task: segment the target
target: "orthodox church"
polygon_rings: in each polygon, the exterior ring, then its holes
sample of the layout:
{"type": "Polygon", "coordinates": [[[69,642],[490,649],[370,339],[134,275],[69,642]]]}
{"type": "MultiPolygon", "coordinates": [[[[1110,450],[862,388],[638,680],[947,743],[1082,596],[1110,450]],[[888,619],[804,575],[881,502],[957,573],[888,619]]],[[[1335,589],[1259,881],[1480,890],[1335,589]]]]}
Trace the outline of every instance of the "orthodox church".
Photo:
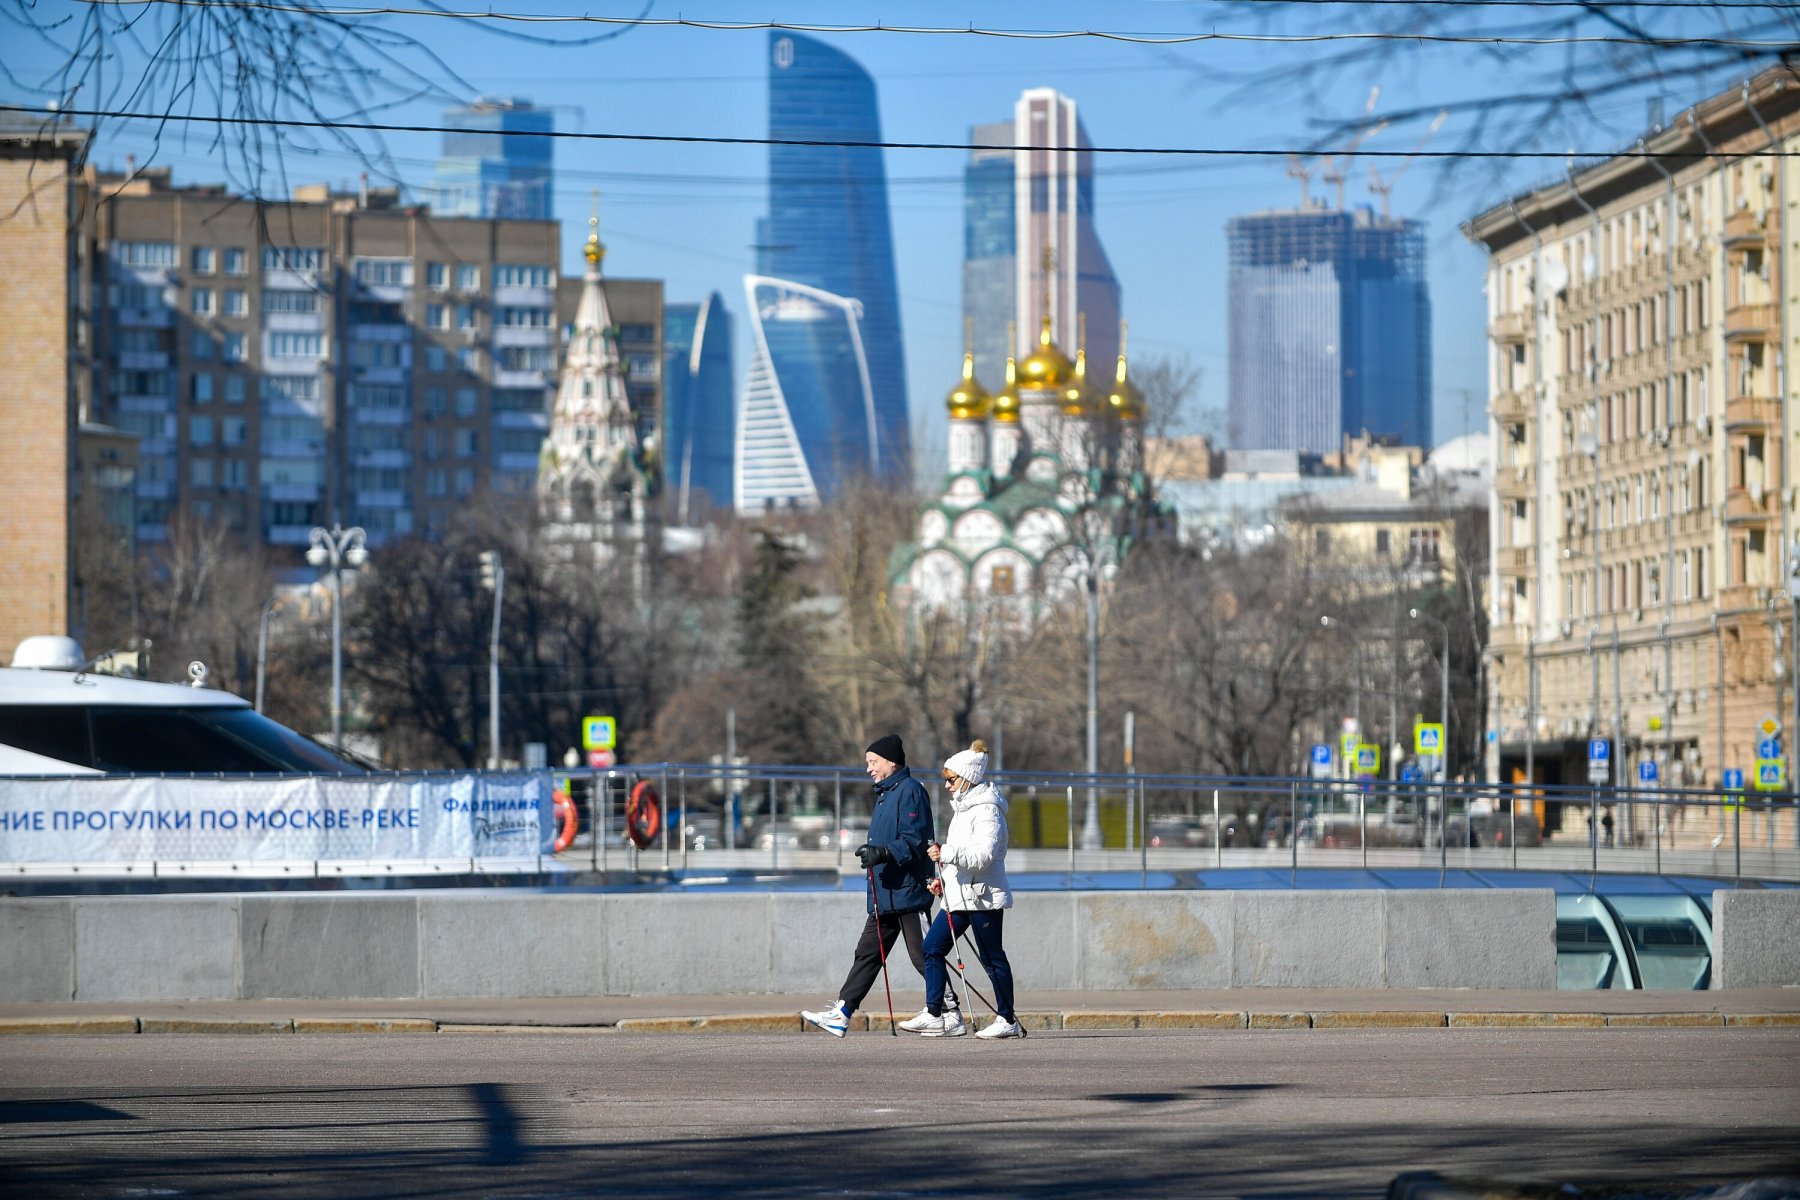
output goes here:
{"type": "Polygon", "coordinates": [[[632,405],[625,384],[625,371],[600,271],[605,249],[598,237],[597,216],[590,219],[583,290],[566,350],[549,432],[541,451],[537,482],[542,538],[555,561],[601,567],[622,555],[630,555],[639,586],[650,541],[661,537],[653,502],[660,483],[654,434],[644,434],[645,422],[632,405]]]}
{"type": "Polygon", "coordinates": [[[1051,318],[1046,315],[1033,352],[1021,362],[1007,358],[1005,388],[991,396],[974,377],[972,353],[965,353],[962,376],[948,394],[948,470],[941,494],[921,507],[915,542],[898,545],[890,562],[889,581],[898,607],[924,615],[962,605],[995,606],[1022,621],[1079,591],[1089,571],[1106,580],[1135,540],[1174,534],[1173,510],[1155,500],[1144,466],[1145,400],[1129,378],[1123,326],[1117,363],[1109,378],[1090,378],[1083,348],[1072,363],[1053,340],[1051,318]]]}

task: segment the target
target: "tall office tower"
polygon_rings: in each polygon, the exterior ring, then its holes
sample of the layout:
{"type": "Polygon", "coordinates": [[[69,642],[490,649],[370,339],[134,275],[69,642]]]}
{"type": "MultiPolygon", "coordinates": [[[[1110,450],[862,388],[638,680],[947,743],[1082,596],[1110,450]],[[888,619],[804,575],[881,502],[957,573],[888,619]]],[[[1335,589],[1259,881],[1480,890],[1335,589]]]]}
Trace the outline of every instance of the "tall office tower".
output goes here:
{"type": "Polygon", "coordinates": [[[726,508],[732,506],[736,425],[730,316],[716,291],[703,302],[667,305],[664,318],[664,475],[675,519],[684,525],[703,516],[709,507],[726,508]]]}
{"type": "Polygon", "coordinates": [[[735,509],[749,517],[773,509],[811,509],[831,499],[850,475],[872,473],[878,462],[881,442],[869,360],[861,330],[861,307],[855,300],[790,281],[749,275],[745,281],[752,333],[752,356],[736,440],[735,509]]]}
{"type": "Polygon", "coordinates": [[[973,322],[976,376],[994,383],[1003,376],[1005,357],[1027,358],[1037,344],[1044,314],[1051,315],[1053,339],[1060,345],[1076,347],[1086,317],[1088,359],[1107,364],[1117,357],[1121,297],[1118,283],[1094,225],[1095,205],[1091,144],[1072,100],[1050,88],[1023,91],[1011,121],[975,126],[970,133],[974,149],[965,170],[964,315],[973,322]],[[1006,346],[1006,325],[1014,326],[1014,344],[1006,346]]]}
{"type": "MultiPolygon", "coordinates": [[[[141,544],[164,542],[176,514],[229,523],[249,541],[303,548],[314,525],[362,525],[374,543],[414,533],[441,535],[478,492],[530,493],[548,421],[557,356],[558,227],[554,222],[443,218],[400,206],[392,189],[343,194],[302,186],[289,203],[255,204],[210,188],[175,188],[166,170],[99,176],[95,182],[93,329],[88,344],[97,364],[92,418],[140,435],[135,524],[141,544]]],[[[646,387],[654,388],[661,361],[650,355],[646,387]]]]}
{"type": "Polygon", "coordinates": [[[1430,312],[1423,228],[1418,222],[1375,215],[1371,210],[1309,209],[1255,213],[1229,221],[1229,439],[1233,450],[1292,449],[1318,453],[1339,451],[1344,434],[1392,435],[1405,445],[1431,446],[1431,367],[1430,312]]]}
{"type": "Polygon", "coordinates": [[[432,208],[441,215],[548,221],[553,214],[553,138],[518,135],[551,133],[554,128],[553,115],[524,100],[481,98],[469,106],[450,109],[445,113],[445,123],[455,131],[443,134],[442,153],[437,165],[432,208]]]}
{"type": "MultiPolygon", "coordinates": [[[[880,474],[888,480],[911,481],[911,455],[905,369],[885,175],[881,151],[873,146],[775,145],[769,151],[769,213],[758,222],[758,274],[855,301],[873,395],[880,474]]],[[[835,142],[879,142],[881,134],[874,80],[851,58],[814,39],[776,32],[770,42],[769,131],[771,138],[835,142]]]]}

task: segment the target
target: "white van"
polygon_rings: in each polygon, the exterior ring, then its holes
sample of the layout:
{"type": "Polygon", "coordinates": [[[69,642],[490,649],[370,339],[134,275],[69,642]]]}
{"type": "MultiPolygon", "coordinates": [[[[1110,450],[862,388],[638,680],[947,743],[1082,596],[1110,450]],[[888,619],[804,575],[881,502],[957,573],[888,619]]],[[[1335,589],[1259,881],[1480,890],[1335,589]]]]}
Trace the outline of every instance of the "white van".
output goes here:
{"type": "Polygon", "coordinates": [[[246,700],[218,690],[86,673],[80,645],[66,637],[32,637],[20,643],[10,667],[0,669],[0,776],[127,774],[361,774],[366,768],[256,712],[246,700]]]}

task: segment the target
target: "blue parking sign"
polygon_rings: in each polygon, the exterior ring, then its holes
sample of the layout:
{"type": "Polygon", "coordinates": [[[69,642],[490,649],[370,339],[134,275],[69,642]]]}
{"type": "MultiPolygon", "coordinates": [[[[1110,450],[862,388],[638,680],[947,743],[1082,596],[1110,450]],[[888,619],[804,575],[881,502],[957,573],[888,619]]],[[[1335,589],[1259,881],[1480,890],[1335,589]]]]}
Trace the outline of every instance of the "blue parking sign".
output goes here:
{"type": "Polygon", "coordinates": [[[1607,762],[1610,757],[1610,742],[1606,739],[1595,738],[1588,741],[1588,758],[1590,762],[1607,762]]]}
{"type": "Polygon", "coordinates": [[[1658,781],[1658,764],[1653,758],[1640,761],[1638,768],[1638,779],[1644,783],[1654,783],[1658,781]]]}
{"type": "Polygon", "coordinates": [[[1311,750],[1311,762],[1315,765],[1325,766],[1330,764],[1332,760],[1332,751],[1329,745],[1321,743],[1312,745],[1311,750]]]}

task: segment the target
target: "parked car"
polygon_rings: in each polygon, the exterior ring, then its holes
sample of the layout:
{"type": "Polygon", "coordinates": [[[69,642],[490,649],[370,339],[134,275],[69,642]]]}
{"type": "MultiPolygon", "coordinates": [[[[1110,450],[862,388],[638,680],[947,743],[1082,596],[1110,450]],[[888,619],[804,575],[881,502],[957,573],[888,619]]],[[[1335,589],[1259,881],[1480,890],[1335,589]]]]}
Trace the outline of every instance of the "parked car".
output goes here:
{"type": "Polygon", "coordinates": [[[194,687],[87,673],[88,661],[73,638],[33,636],[20,643],[9,668],[0,668],[0,775],[189,774],[364,774],[368,768],[312,739],[261,715],[243,698],[202,686],[204,670],[197,672],[194,687]]]}

